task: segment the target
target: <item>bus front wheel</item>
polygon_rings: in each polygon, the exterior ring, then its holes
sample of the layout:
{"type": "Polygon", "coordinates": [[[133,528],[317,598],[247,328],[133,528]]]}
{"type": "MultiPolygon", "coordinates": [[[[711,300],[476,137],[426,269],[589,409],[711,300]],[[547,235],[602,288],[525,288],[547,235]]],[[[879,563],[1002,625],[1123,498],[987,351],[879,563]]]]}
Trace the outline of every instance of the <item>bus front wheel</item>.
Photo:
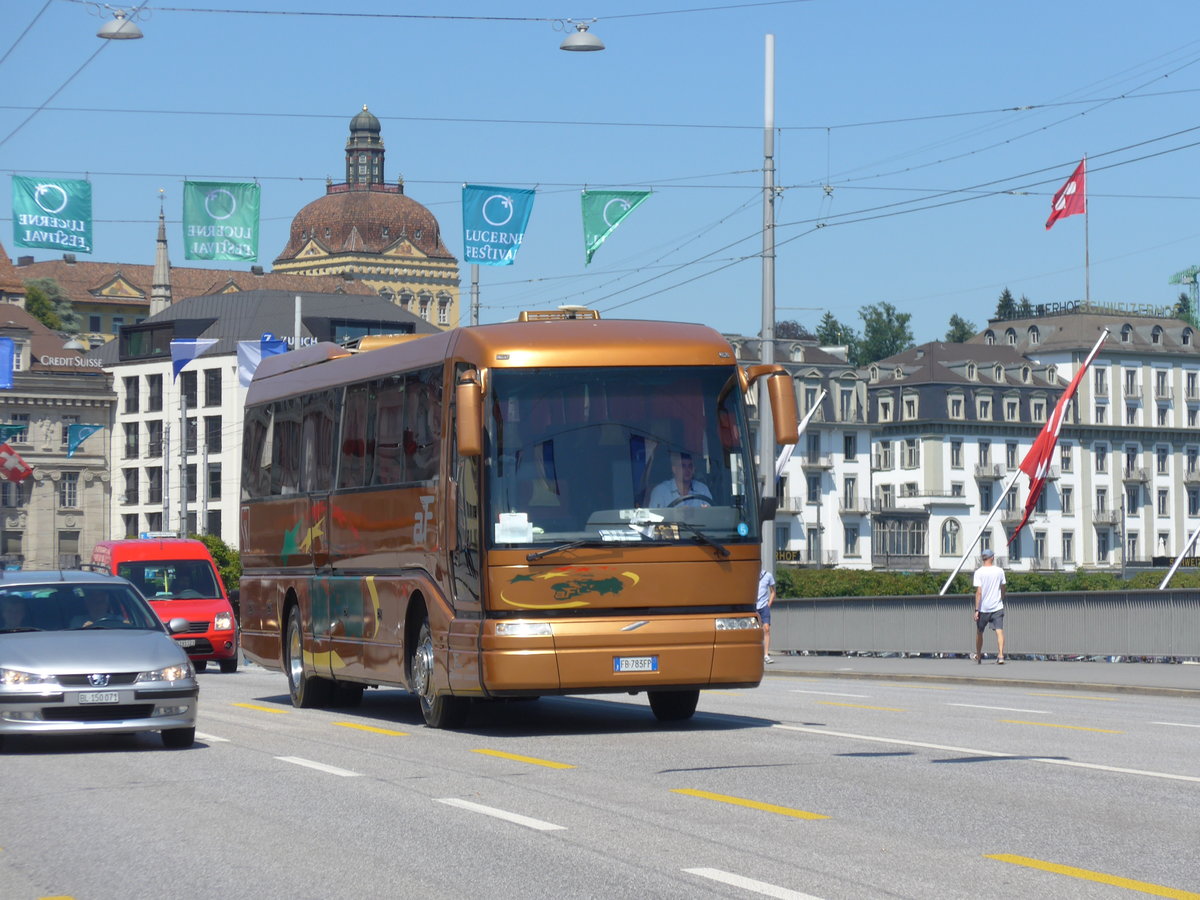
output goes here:
{"type": "Polygon", "coordinates": [[[699,696],[699,690],[664,691],[648,691],[650,707],[659,722],[672,722],[690,719],[693,715],[697,707],[699,696]]]}
{"type": "Polygon", "coordinates": [[[284,649],[284,665],[288,680],[290,694],[293,705],[298,708],[310,708],[328,705],[331,699],[333,685],[329,681],[306,673],[303,662],[303,641],[299,610],[294,608],[287,621],[286,639],[284,649]]]}
{"type": "Polygon", "coordinates": [[[418,695],[423,716],[427,725],[433,728],[455,728],[464,724],[467,714],[467,699],[437,693],[433,683],[434,651],[428,617],[422,623],[411,663],[413,689],[418,695]]]}

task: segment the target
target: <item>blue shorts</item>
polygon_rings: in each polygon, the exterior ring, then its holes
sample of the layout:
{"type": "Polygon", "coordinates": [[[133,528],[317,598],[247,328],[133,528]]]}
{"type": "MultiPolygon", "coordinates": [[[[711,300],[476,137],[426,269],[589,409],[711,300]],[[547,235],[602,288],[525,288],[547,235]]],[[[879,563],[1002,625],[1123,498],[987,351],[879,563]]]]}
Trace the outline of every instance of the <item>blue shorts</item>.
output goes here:
{"type": "Polygon", "coordinates": [[[756,611],[764,625],[769,625],[771,620],[771,614],[770,605],[756,608],[756,611]]]}
{"type": "Polygon", "coordinates": [[[980,633],[984,632],[990,622],[994,630],[1002,630],[1004,626],[1004,608],[1000,609],[985,613],[980,611],[977,623],[977,628],[980,633]]]}

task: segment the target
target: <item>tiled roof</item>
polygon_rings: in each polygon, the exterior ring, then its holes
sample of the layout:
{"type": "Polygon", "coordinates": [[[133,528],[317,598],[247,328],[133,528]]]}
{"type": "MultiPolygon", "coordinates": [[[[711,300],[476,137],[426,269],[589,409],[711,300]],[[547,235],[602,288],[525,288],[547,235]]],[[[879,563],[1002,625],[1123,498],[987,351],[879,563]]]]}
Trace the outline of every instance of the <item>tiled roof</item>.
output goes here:
{"type": "Polygon", "coordinates": [[[1023,383],[1017,373],[1025,366],[1030,368],[1030,380],[1027,384],[1039,387],[1058,386],[1061,380],[1049,381],[1046,376],[1047,367],[1023,355],[1014,347],[1004,344],[988,344],[945,342],[929,342],[899,353],[873,364],[879,371],[879,379],[871,384],[871,388],[888,387],[898,384],[910,385],[927,384],[968,384],[1016,386],[1023,383]],[[975,362],[977,376],[974,380],[967,378],[967,365],[975,362]],[[996,365],[1001,366],[1004,376],[1000,381],[994,378],[996,365]],[[896,369],[901,369],[902,378],[898,380],[893,377],[896,369]]]}
{"type": "Polygon", "coordinates": [[[1009,329],[1015,333],[1016,343],[1012,348],[1027,355],[1071,351],[1088,352],[1106,326],[1111,332],[1101,352],[1162,353],[1196,353],[1197,330],[1187,322],[1179,319],[1139,315],[1123,315],[1119,312],[1077,312],[1059,315],[1007,320],[994,320],[969,342],[972,348],[987,343],[989,331],[997,346],[1007,344],[1009,329]],[[1129,340],[1122,340],[1122,332],[1127,327],[1129,340]],[[1155,328],[1160,329],[1155,342],[1155,328]],[[1184,343],[1185,332],[1188,336],[1188,344],[1184,343]]]}
{"type": "Polygon", "coordinates": [[[41,362],[42,357],[65,360],[79,358],[84,355],[79,350],[64,349],[64,338],[37,319],[23,308],[11,303],[0,303],[0,328],[7,327],[21,329],[27,329],[30,333],[31,357],[30,371],[73,372],[81,372],[80,367],[68,364],[56,365],[46,365],[41,362]]]}
{"type": "Polygon", "coordinates": [[[427,208],[401,193],[381,190],[348,190],[328,194],[310,203],[298,212],[293,220],[288,244],[274,262],[297,259],[311,240],[329,254],[352,252],[385,253],[392,250],[392,255],[407,242],[421,255],[427,258],[449,260],[455,259],[442,241],[438,221],[427,208]]]}
{"type": "MultiPolygon", "coordinates": [[[[73,302],[126,304],[150,300],[154,266],[86,261],[69,262],[60,259],[32,263],[14,268],[21,281],[44,277],[53,278],[73,302]],[[141,298],[101,297],[96,294],[119,276],[141,293],[141,298]]],[[[271,290],[372,295],[376,292],[364,283],[333,276],[310,276],[280,273],[254,274],[243,270],[198,268],[172,266],[171,271],[172,298],[177,301],[184,298],[238,291],[271,290]]]]}
{"type": "Polygon", "coordinates": [[[14,268],[1,243],[0,245],[0,294],[22,294],[24,290],[21,279],[17,276],[14,268]]]}

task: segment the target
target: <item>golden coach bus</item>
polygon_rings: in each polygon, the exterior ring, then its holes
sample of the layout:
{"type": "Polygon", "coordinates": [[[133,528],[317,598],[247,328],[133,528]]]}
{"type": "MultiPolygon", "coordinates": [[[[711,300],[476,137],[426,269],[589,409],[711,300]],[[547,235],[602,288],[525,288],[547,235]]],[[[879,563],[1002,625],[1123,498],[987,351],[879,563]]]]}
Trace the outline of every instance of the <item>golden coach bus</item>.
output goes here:
{"type": "Polygon", "coordinates": [[[738,367],[730,344],[707,326],[600,319],[593,313],[524,313],[518,322],[456,329],[421,337],[366,338],[354,351],[327,342],[263,360],[246,400],[240,529],[243,572],[240,588],[242,641],[251,660],[285,672],[296,707],[355,705],[367,686],[400,686],[417,694],[428,726],[461,726],[472,701],[558,694],[646,691],[652,711],[663,722],[691,717],[701,688],[753,687],[763,676],[763,633],[755,609],[761,522],[744,396],[756,378],[767,376],[777,442],[796,441],[796,408],[791,380],[780,366],[738,367]]]}

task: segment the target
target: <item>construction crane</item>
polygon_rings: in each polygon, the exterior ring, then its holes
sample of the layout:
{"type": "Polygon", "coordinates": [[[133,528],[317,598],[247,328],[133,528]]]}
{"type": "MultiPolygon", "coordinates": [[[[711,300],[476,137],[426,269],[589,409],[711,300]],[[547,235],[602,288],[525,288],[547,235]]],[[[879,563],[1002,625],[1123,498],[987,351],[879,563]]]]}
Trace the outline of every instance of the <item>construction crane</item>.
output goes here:
{"type": "Polygon", "coordinates": [[[1197,306],[1200,299],[1200,265],[1194,265],[1172,275],[1169,280],[1170,284],[1188,285],[1189,290],[1190,306],[1187,318],[1190,324],[1197,328],[1197,306]]]}

